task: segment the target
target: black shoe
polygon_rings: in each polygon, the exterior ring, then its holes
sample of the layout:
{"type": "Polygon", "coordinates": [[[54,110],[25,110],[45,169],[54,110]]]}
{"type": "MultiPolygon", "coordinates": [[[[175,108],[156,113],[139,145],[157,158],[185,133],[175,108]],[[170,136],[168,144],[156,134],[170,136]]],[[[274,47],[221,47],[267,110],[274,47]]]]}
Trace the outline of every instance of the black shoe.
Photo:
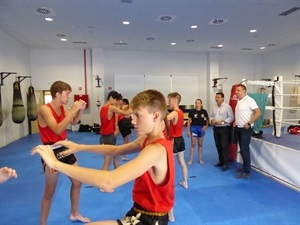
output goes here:
{"type": "Polygon", "coordinates": [[[249,173],[245,173],[244,172],[237,174],[235,177],[238,179],[246,179],[250,178],[250,174],[249,173]]]}
{"type": "Polygon", "coordinates": [[[236,169],[237,174],[238,173],[240,173],[244,172],[243,168],[240,168],[236,169]]]}
{"type": "Polygon", "coordinates": [[[220,170],[223,172],[227,170],[228,170],[228,166],[223,165],[220,170]]]}
{"type": "Polygon", "coordinates": [[[220,167],[224,165],[220,162],[216,163],[214,166],[216,167],[220,167]]]}

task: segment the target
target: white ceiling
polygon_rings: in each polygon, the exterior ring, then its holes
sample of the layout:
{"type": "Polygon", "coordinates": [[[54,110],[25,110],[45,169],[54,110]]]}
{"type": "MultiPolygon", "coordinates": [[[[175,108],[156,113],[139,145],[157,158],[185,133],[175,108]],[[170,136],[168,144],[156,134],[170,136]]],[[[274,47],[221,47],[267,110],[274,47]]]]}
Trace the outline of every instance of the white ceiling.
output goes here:
{"type": "Polygon", "coordinates": [[[300,43],[300,9],[286,16],[278,15],[294,7],[300,7],[300,0],[0,0],[0,25],[2,30],[11,35],[23,43],[33,48],[102,48],[108,50],[162,51],[181,52],[215,52],[259,54],[289,47],[300,43]],[[222,25],[210,25],[211,19],[224,19],[228,21],[222,25]],[[50,14],[46,15],[38,13],[35,10],[42,7],[48,9],[50,14]],[[171,22],[163,22],[159,20],[160,16],[172,16],[171,22]],[[62,42],[56,34],[65,34],[68,42],[62,42]],[[54,22],[45,22],[44,17],[52,17],[54,22]],[[223,49],[212,49],[219,44],[223,44],[223,49]],[[125,20],[130,21],[130,25],[125,26],[121,23],[125,20]],[[197,25],[198,29],[191,29],[190,25],[197,25]],[[257,29],[257,33],[250,33],[250,29],[257,29]],[[128,45],[113,44],[122,41],[128,45]],[[171,46],[171,42],[176,42],[176,46],[171,46]],[[261,46],[265,46],[266,50],[260,50],[261,46]],[[253,50],[241,50],[248,47],[253,50]],[[147,40],[147,38],[154,38],[154,40],[147,40]]]}

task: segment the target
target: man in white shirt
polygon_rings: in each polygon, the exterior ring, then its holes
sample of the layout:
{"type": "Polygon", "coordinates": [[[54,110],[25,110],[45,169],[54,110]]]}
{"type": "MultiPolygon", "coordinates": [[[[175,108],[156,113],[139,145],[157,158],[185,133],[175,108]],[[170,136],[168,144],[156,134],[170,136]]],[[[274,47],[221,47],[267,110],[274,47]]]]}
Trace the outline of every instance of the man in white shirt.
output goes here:
{"type": "Polygon", "coordinates": [[[243,162],[243,167],[237,170],[238,174],[237,173],[236,178],[246,179],[250,177],[251,168],[250,147],[249,148],[251,138],[253,131],[253,123],[261,116],[261,112],[257,104],[254,99],[248,96],[247,93],[246,86],[239,84],[236,89],[236,94],[238,98],[238,102],[235,109],[235,121],[234,126],[236,126],[237,137],[243,162]]]}
{"type": "Polygon", "coordinates": [[[214,126],[213,129],[214,138],[216,147],[218,152],[219,160],[215,165],[217,167],[221,167],[221,171],[223,172],[227,170],[228,168],[228,149],[229,143],[230,127],[230,123],[233,121],[234,117],[232,109],[230,105],[224,102],[224,95],[222,92],[218,92],[215,96],[215,100],[217,104],[213,107],[213,110],[211,115],[212,121],[211,119],[211,124],[214,126]]]}

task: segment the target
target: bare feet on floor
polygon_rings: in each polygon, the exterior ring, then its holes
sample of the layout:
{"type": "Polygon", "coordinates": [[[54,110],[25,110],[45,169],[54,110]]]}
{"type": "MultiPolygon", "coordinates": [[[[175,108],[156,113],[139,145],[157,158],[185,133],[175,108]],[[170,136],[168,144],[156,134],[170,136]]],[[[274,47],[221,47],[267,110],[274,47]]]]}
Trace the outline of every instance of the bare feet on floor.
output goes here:
{"type": "Polygon", "coordinates": [[[123,156],[120,158],[124,161],[128,161],[130,159],[125,156],[123,156]]]}
{"type": "Polygon", "coordinates": [[[199,163],[202,164],[205,162],[202,160],[198,160],[199,163]]]}
{"type": "Polygon", "coordinates": [[[73,221],[80,221],[84,223],[91,222],[91,220],[89,218],[85,217],[84,218],[81,214],[73,215],[71,213],[70,218],[70,220],[73,221]]]}
{"type": "Polygon", "coordinates": [[[180,184],[180,185],[185,188],[188,188],[187,182],[183,181],[182,181],[178,183],[180,184]]]}
{"type": "Polygon", "coordinates": [[[175,222],[175,218],[173,212],[169,211],[168,216],[170,222],[175,222]]]}
{"type": "Polygon", "coordinates": [[[188,161],[188,164],[191,165],[192,163],[192,161],[188,161]]]}

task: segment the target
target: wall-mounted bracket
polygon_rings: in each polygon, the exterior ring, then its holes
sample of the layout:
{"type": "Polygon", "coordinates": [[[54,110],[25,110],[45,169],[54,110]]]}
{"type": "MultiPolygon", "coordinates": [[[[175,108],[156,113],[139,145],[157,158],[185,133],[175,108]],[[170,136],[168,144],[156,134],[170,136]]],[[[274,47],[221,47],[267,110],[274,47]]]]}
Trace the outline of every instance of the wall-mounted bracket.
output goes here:
{"type": "Polygon", "coordinates": [[[95,79],[97,82],[97,86],[95,87],[99,88],[102,87],[102,79],[97,75],[95,79]]]}
{"type": "Polygon", "coordinates": [[[24,79],[29,78],[31,78],[31,76],[18,76],[17,78],[19,83],[21,83],[24,79]]]}
{"type": "Polygon", "coordinates": [[[3,86],[4,85],[3,80],[7,77],[12,74],[18,74],[15,72],[0,72],[0,86],[3,86]]]}
{"type": "Polygon", "coordinates": [[[212,79],[213,83],[213,86],[211,87],[216,88],[217,86],[218,80],[224,80],[225,79],[226,82],[227,78],[228,77],[224,77],[224,78],[214,78],[212,79]]]}

